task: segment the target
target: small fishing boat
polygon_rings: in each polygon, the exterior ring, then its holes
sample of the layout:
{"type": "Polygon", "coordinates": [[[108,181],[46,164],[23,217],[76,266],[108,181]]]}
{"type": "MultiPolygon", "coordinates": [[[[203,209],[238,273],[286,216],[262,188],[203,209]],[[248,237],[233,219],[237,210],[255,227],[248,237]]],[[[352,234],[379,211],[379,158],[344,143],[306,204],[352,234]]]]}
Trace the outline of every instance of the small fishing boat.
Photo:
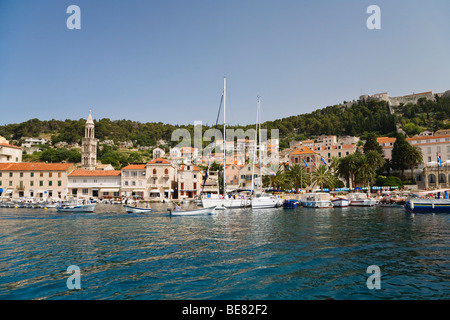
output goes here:
{"type": "Polygon", "coordinates": [[[94,212],[96,206],[95,202],[94,204],[80,205],[70,206],[65,206],[57,207],[57,211],[60,212],[83,212],[87,213],[94,212]]]}
{"type": "Polygon", "coordinates": [[[152,211],[150,207],[146,208],[135,207],[133,206],[123,205],[124,208],[127,213],[147,213],[152,211]]]}
{"type": "Polygon", "coordinates": [[[180,210],[178,211],[170,209],[171,208],[167,209],[169,211],[169,215],[174,216],[184,216],[203,215],[208,215],[213,214],[216,207],[217,206],[213,206],[213,207],[199,209],[191,210],[180,210]]]}
{"type": "Polygon", "coordinates": [[[316,192],[318,193],[313,193],[303,194],[302,197],[301,202],[303,206],[303,207],[312,208],[332,208],[333,206],[331,200],[331,198],[329,193],[324,193],[316,192]]]}
{"type": "Polygon", "coordinates": [[[376,205],[377,204],[377,200],[369,197],[366,194],[362,193],[351,193],[347,196],[350,201],[350,206],[356,206],[371,207],[376,205]]]}
{"type": "Polygon", "coordinates": [[[294,199],[289,199],[291,200],[285,200],[283,203],[283,208],[286,209],[293,209],[297,208],[297,207],[299,203],[299,201],[294,199]]]}
{"type": "Polygon", "coordinates": [[[350,203],[350,201],[348,199],[339,197],[337,198],[333,198],[331,201],[333,205],[333,207],[349,207],[350,203]]]}

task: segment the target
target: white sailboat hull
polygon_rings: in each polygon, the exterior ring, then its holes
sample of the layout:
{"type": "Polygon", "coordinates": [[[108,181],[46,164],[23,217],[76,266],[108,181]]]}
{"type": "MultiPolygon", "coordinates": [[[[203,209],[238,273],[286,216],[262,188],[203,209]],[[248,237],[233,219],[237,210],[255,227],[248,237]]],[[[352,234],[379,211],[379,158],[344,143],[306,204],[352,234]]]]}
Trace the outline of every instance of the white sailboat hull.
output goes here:
{"type": "Polygon", "coordinates": [[[254,209],[270,208],[274,208],[278,207],[282,205],[281,200],[275,197],[260,197],[258,198],[253,198],[251,201],[251,207],[254,209]]]}
{"type": "Polygon", "coordinates": [[[210,208],[205,208],[194,210],[174,211],[170,211],[169,214],[173,216],[184,216],[203,215],[209,215],[214,213],[215,207],[208,207],[210,208]]]}
{"type": "Polygon", "coordinates": [[[250,199],[242,199],[226,198],[220,199],[222,198],[202,198],[202,204],[204,208],[214,207],[221,208],[231,209],[236,208],[241,208],[248,207],[252,204],[251,203],[250,199]]]}

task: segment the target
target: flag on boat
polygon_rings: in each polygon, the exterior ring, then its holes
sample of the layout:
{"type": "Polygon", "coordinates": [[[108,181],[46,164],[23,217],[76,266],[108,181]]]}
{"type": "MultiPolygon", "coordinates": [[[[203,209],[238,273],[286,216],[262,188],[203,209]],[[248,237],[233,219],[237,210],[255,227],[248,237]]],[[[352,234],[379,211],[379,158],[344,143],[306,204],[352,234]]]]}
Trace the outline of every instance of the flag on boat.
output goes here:
{"type": "Polygon", "coordinates": [[[327,164],[322,156],[321,155],[321,160],[324,164],[326,167],[327,164]]]}
{"type": "Polygon", "coordinates": [[[304,158],[303,160],[306,167],[307,168],[309,168],[308,164],[306,162],[304,158]]]}

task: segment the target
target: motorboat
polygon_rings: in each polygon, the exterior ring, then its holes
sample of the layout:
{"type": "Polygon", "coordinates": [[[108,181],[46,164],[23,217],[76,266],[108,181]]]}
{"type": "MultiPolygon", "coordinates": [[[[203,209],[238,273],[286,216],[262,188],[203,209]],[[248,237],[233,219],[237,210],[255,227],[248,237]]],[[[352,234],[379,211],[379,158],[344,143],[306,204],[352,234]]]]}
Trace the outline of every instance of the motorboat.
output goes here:
{"type": "Polygon", "coordinates": [[[332,208],[333,206],[331,201],[331,197],[329,193],[324,193],[318,192],[316,193],[311,193],[303,194],[302,197],[301,202],[304,207],[311,208],[332,208]]]}
{"type": "Polygon", "coordinates": [[[279,196],[267,194],[259,194],[255,196],[257,197],[252,198],[251,203],[251,205],[252,209],[273,208],[279,207],[282,206],[282,201],[279,197],[279,196]]]}
{"type": "Polygon", "coordinates": [[[415,212],[424,213],[428,212],[433,213],[450,213],[450,201],[448,193],[450,190],[444,189],[442,190],[429,191],[413,194],[406,200],[405,206],[404,204],[406,210],[412,213],[417,213],[415,212]]]}
{"type": "Polygon", "coordinates": [[[147,213],[152,211],[152,209],[150,207],[146,208],[142,208],[133,206],[123,205],[124,208],[127,213],[147,213]]]}
{"type": "Polygon", "coordinates": [[[204,215],[208,215],[213,214],[216,207],[214,205],[213,207],[205,208],[190,210],[176,210],[168,209],[170,217],[171,216],[187,216],[204,215]]]}
{"type": "Polygon", "coordinates": [[[350,203],[349,199],[341,197],[336,197],[331,200],[333,207],[349,207],[350,203]]]}
{"type": "Polygon", "coordinates": [[[347,196],[350,202],[349,206],[360,206],[369,207],[374,206],[377,204],[377,200],[369,197],[367,194],[363,193],[351,193],[347,196]]]}
{"type": "Polygon", "coordinates": [[[297,207],[299,203],[299,201],[294,199],[288,199],[290,200],[285,200],[283,203],[283,208],[286,209],[293,209],[297,208],[297,207]]]}
{"type": "Polygon", "coordinates": [[[96,205],[96,203],[85,203],[84,201],[80,200],[70,200],[59,204],[56,208],[58,212],[75,212],[82,213],[80,212],[87,213],[94,212],[96,205]]]}

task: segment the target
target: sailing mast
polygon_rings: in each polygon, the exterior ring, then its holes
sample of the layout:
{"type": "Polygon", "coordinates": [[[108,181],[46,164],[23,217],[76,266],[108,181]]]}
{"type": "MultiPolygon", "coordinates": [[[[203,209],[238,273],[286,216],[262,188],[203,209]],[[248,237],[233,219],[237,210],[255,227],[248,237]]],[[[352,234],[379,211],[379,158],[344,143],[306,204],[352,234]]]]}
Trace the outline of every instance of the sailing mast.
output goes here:
{"type": "MultiPolygon", "coordinates": [[[[253,197],[254,186],[255,166],[256,159],[256,155],[258,134],[258,127],[259,115],[259,111],[257,107],[256,125],[255,128],[255,139],[253,156],[252,167],[251,187],[251,191],[253,197]]],[[[259,95],[257,98],[258,103],[259,105],[259,95]]]]}
{"type": "MultiPolygon", "coordinates": [[[[261,132],[260,113],[260,97],[258,96],[258,119],[259,133],[258,131],[259,139],[259,166],[260,173],[259,177],[260,189],[260,194],[262,194],[262,171],[261,146],[261,132]]],[[[267,141],[266,143],[266,149],[267,147],[267,141]]]]}
{"type": "Polygon", "coordinates": [[[224,152],[224,156],[223,175],[223,195],[225,199],[226,191],[226,144],[226,77],[224,77],[224,83],[223,96],[224,116],[224,122],[223,126],[224,130],[223,134],[224,152]]]}

